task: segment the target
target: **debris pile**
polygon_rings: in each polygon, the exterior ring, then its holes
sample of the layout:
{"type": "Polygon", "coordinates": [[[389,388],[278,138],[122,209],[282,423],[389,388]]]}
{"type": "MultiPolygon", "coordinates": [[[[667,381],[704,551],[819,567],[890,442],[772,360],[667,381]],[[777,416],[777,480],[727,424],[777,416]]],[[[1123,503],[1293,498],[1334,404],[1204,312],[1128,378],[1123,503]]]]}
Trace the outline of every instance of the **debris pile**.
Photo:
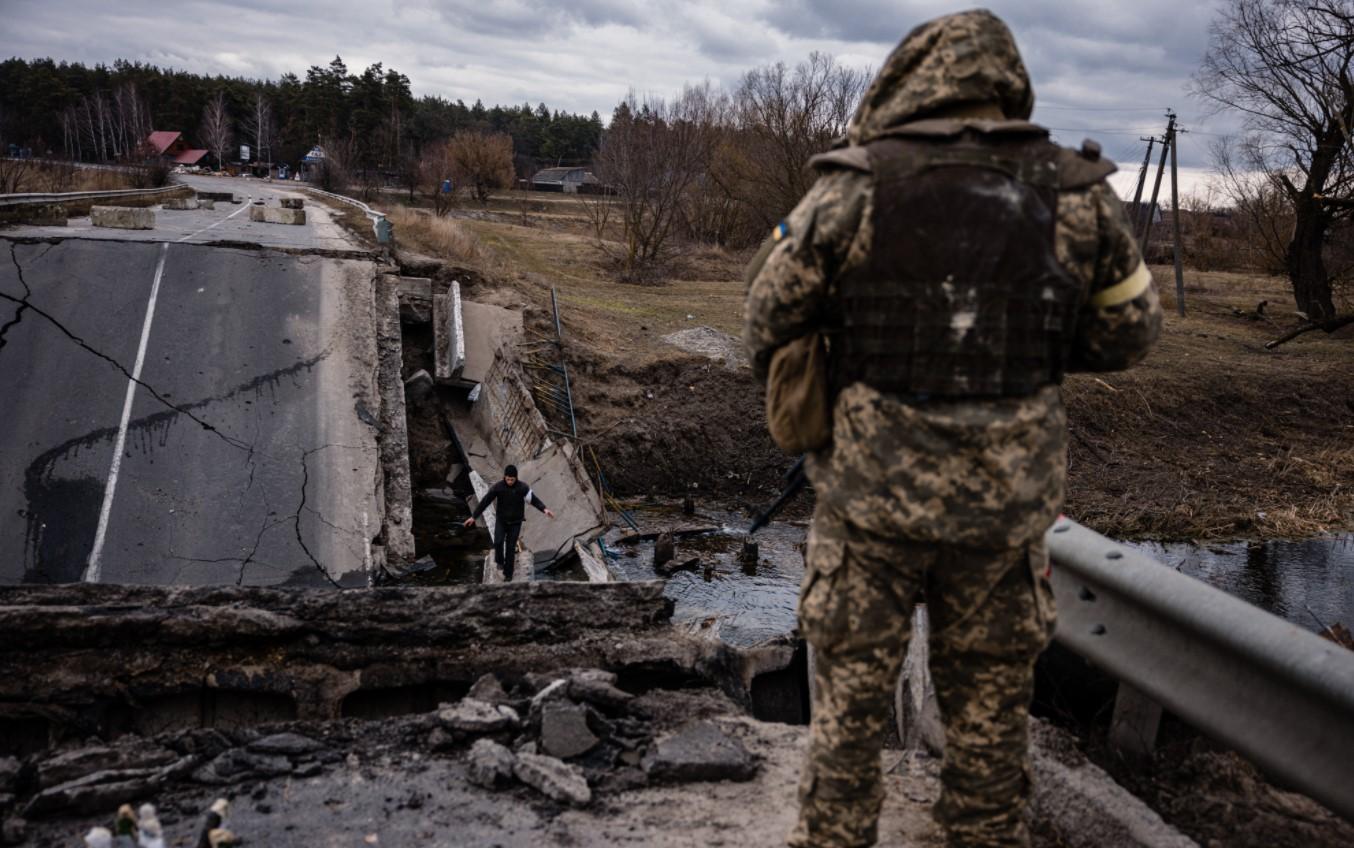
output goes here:
{"type": "Polygon", "coordinates": [[[529,674],[511,695],[493,674],[483,676],[459,703],[443,705],[427,741],[431,749],[444,751],[469,744],[468,779],[483,788],[501,790],[522,783],[558,803],[576,806],[588,805],[596,791],[622,791],[651,783],[753,779],[758,765],[741,743],[709,722],[695,722],[666,738],[656,739],[653,722],[631,694],[617,687],[615,674],[597,669],[574,669],[560,675],[529,674]]]}
{"type": "Polygon", "coordinates": [[[128,735],[110,744],[98,744],[36,755],[23,764],[12,758],[0,762],[0,805],[14,806],[17,795],[29,796],[22,806],[23,818],[30,819],[93,813],[154,796],[174,783],[226,786],[279,776],[308,777],[319,773],[323,765],[341,760],[341,756],[313,738],[288,732],[264,735],[252,730],[196,729],[149,739],[128,735]]]}

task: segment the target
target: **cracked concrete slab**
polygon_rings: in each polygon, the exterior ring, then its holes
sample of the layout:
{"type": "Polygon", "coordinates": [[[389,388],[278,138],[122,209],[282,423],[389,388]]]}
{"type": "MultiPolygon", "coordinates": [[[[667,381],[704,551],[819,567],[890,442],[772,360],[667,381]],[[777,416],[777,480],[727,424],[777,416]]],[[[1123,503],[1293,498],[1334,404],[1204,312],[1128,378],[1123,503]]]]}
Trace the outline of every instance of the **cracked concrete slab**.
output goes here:
{"type": "Polygon", "coordinates": [[[135,583],[366,584],[371,540],[381,526],[376,433],[361,411],[378,408],[372,294],[373,262],[194,246],[70,240],[49,244],[2,243],[10,261],[0,264],[0,314],[8,313],[0,338],[0,394],[14,403],[0,424],[0,583],[80,580],[105,511],[102,581],[135,583]],[[108,499],[111,454],[122,433],[121,475],[108,499]],[[165,262],[151,322],[145,320],[160,257],[165,262]],[[140,380],[129,394],[129,377],[145,337],[140,380]]]}

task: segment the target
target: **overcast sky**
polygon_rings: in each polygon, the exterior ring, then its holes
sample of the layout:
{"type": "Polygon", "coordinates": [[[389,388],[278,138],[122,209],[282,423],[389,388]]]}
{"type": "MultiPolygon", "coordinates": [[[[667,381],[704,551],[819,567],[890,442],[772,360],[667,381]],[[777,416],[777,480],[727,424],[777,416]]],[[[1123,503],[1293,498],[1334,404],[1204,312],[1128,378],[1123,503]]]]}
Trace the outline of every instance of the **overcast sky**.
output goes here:
{"type": "MultiPolygon", "coordinates": [[[[745,69],[776,61],[797,62],[814,50],[830,52],[847,64],[876,68],[907,30],[929,17],[974,6],[945,0],[689,0],[659,4],[633,0],[345,0],[1,0],[0,55],[102,62],[123,58],[202,73],[271,78],[328,63],[337,53],[353,72],[379,61],[408,75],[416,95],[433,94],[490,104],[545,103],[552,108],[607,115],[628,89],[667,96],[686,82],[707,79],[732,87],[745,69]]],[[[1185,89],[1205,49],[1216,0],[1081,0],[995,0],[987,4],[1013,28],[1038,94],[1035,120],[1053,128],[1060,142],[1077,145],[1084,136],[1096,137],[1132,180],[1146,147],[1137,137],[1162,131],[1165,107],[1174,107],[1192,133],[1181,140],[1182,185],[1191,186],[1207,163],[1207,142],[1230,127],[1227,117],[1210,117],[1185,89]]]]}

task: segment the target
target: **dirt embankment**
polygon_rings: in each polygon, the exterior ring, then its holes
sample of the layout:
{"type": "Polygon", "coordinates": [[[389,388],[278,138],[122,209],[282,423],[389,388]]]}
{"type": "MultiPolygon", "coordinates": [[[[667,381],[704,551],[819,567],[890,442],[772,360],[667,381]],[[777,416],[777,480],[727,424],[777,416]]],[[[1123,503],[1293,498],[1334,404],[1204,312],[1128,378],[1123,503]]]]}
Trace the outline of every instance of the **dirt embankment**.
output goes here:
{"type": "MultiPolygon", "coordinates": [[[[1197,539],[1299,537],[1354,528],[1354,327],[1330,337],[1312,332],[1270,352],[1263,345],[1295,323],[1284,280],[1239,274],[1186,271],[1188,316],[1176,316],[1170,267],[1154,268],[1168,312],[1161,342],[1143,364],[1125,373],[1073,376],[1064,387],[1071,429],[1068,514],[1101,532],[1123,538],[1197,539]],[[1261,300],[1269,301],[1262,315],[1253,314],[1261,300]]],[[[487,278],[467,296],[513,297],[529,308],[528,325],[538,339],[554,339],[549,290],[558,291],[580,435],[594,451],[618,495],[700,495],[749,504],[765,503],[791,462],[766,436],[761,391],[746,368],[728,370],[722,360],[693,355],[663,340],[672,333],[704,326],[736,338],[742,326],[743,255],[710,250],[692,253],[661,286],[617,283],[581,222],[562,201],[546,217],[487,213],[455,223],[474,235],[476,259],[487,278]]],[[[568,421],[554,414],[554,425],[564,431],[568,421]]]]}

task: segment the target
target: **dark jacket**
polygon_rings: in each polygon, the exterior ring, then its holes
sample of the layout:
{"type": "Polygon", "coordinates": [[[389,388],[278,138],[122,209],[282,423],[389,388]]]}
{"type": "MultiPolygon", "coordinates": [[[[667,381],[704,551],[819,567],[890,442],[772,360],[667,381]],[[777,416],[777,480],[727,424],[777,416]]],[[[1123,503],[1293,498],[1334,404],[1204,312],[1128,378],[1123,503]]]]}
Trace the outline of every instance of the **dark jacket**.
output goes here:
{"type": "Polygon", "coordinates": [[[473,517],[478,518],[491,503],[497,503],[497,521],[501,523],[522,523],[525,517],[525,505],[529,499],[533,507],[543,512],[546,508],[545,504],[533,493],[531,487],[519,478],[511,487],[501,480],[492,485],[473,513],[473,517]]]}

